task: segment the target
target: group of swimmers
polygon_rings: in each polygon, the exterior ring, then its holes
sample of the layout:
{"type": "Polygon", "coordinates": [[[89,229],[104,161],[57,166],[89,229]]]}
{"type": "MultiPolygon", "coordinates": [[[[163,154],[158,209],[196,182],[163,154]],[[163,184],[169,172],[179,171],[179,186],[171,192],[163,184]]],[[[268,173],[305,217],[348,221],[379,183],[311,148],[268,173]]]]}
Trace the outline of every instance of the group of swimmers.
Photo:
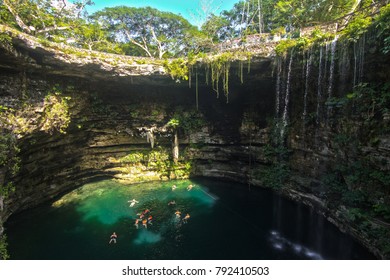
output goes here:
{"type": "MultiPolygon", "coordinates": [[[[139,228],[139,224],[141,221],[143,228],[147,228],[148,224],[152,226],[152,222],[153,218],[151,214],[150,216],[150,210],[146,208],[143,212],[139,213],[137,213],[138,219],[137,217],[134,224],[137,229],[139,228]],[[147,214],[149,214],[148,216],[147,218],[147,214]]],[[[190,215],[187,213],[182,219],[181,216],[182,213],[178,210],[176,210],[175,214],[176,218],[186,224],[189,219],[190,219],[190,215]]],[[[110,239],[109,244],[113,243],[116,244],[117,240],[117,235],[114,231],[113,233],[110,237],[110,239]]],[[[128,201],[128,203],[130,203],[129,207],[134,207],[139,201],[138,201],[134,199],[128,201]]],[[[171,206],[176,205],[176,202],[177,201],[173,200],[168,203],[168,206],[171,206]]],[[[194,187],[191,183],[187,188],[188,191],[192,190],[193,186],[194,187]]],[[[178,186],[174,185],[171,188],[173,192],[177,187],[178,186]]]]}
{"type": "MultiPolygon", "coordinates": [[[[187,188],[188,191],[192,190],[193,186],[194,187],[191,183],[187,188]]],[[[172,191],[174,191],[177,187],[178,186],[174,185],[171,187],[172,191]]]]}
{"type": "Polygon", "coordinates": [[[150,214],[150,210],[149,209],[145,209],[142,213],[137,213],[138,218],[136,218],[134,226],[138,229],[139,225],[138,227],[139,222],[142,222],[143,227],[146,228],[148,224],[152,225],[152,222],[153,218],[150,214]],[[146,215],[149,214],[148,218],[146,218],[146,215]]]}

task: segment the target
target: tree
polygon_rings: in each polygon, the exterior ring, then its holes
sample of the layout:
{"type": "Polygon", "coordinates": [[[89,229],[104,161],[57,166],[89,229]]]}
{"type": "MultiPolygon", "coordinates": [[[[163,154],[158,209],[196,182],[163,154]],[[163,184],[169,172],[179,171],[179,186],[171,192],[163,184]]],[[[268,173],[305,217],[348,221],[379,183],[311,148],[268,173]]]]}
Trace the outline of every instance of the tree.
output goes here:
{"type": "Polygon", "coordinates": [[[103,30],[99,24],[95,23],[89,23],[81,22],[73,31],[73,39],[68,40],[68,42],[73,40],[73,44],[79,47],[86,48],[89,50],[93,50],[112,53],[123,54],[124,52],[123,46],[111,41],[109,37],[109,33],[105,30],[103,30]]]}
{"type": "Polygon", "coordinates": [[[190,15],[192,19],[196,22],[197,26],[201,26],[208,20],[210,16],[215,14],[220,8],[221,4],[221,0],[217,2],[216,4],[214,0],[200,0],[198,1],[199,5],[198,8],[193,11],[190,11],[190,15]]]}
{"type": "Polygon", "coordinates": [[[229,20],[221,16],[217,16],[213,14],[211,14],[208,18],[206,22],[202,25],[201,30],[210,38],[212,42],[216,42],[225,40],[228,36],[228,32],[229,20]]]}
{"type": "Polygon", "coordinates": [[[70,29],[74,26],[74,22],[79,18],[86,5],[92,4],[92,0],[87,0],[77,1],[73,4],[69,4],[66,0],[2,0],[1,12],[3,23],[16,27],[26,33],[31,34],[48,36],[56,32],[70,29]]]}
{"type": "Polygon", "coordinates": [[[244,1],[240,1],[234,5],[232,9],[228,11],[223,11],[220,16],[210,15],[207,20],[202,26],[202,30],[209,35],[213,34],[213,39],[218,38],[221,42],[228,39],[240,37],[247,34],[269,32],[274,26],[273,19],[274,21],[274,10],[275,0],[246,0],[244,1]]]}
{"type": "Polygon", "coordinates": [[[188,21],[179,15],[168,12],[163,12],[150,7],[142,8],[138,8],[122,6],[111,8],[107,8],[92,15],[91,19],[101,24],[103,28],[110,32],[110,36],[117,42],[125,43],[129,42],[143,50],[147,56],[154,57],[163,58],[164,54],[169,53],[174,56],[183,52],[191,47],[187,42],[190,36],[195,34],[196,27],[192,26],[188,21]]]}
{"type": "Polygon", "coordinates": [[[279,24],[284,25],[290,29],[299,28],[330,22],[346,14],[351,11],[354,11],[362,0],[287,0],[283,0],[276,3],[277,20],[279,24]]]}

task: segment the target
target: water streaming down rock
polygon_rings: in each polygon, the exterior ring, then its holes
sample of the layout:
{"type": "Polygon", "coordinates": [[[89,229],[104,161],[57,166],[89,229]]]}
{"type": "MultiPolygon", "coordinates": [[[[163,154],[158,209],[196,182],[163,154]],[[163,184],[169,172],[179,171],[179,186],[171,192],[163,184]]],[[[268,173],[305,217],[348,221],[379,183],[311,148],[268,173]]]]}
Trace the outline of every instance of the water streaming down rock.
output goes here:
{"type": "Polygon", "coordinates": [[[319,124],[321,119],[320,116],[321,112],[320,111],[321,107],[322,91],[321,87],[323,74],[322,75],[323,53],[323,48],[321,45],[320,49],[320,53],[318,69],[318,73],[317,92],[317,104],[316,117],[316,121],[317,125],[319,124]]]}
{"type": "Polygon", "coordinates": [[[292,68],[293,56],[293,51],[290,56],[288,70],[287,74],[286,87],[284,103],[284,107],[282,119],[281,138],[283,140],[285,136],[285,131],[287,127],[288,123],[288,112],[290,93],[291,73],[292,68]]]}
{"type": "MultiPolygon", "coordinates": [[[[329,54],[331,47],[330,49],[331,42],[326,42],[325,44],[325,48],[324,63],[323,78],[322,85],[327,85],[328,79],[327,81],[328,75],[328,63],[330,54],[329,54]]],[[[323,87],[323,88],[322,92],[325,93],[326,87],[323,87]]]]}
{"type": "Polygon", "coordinates": [[[362,82],[363,73],[364,67],[364,59],[366,35],[365,34],[361,37],[360,37],[358,41],[354,43],[353,47],[354,51],[354,70],[353,85],[354,87],[358,84],[362,82]]]}
{"type": "Polygon", "coordinates": [[[281,58],[278,57],[277,60],[277,72],[276,91],[276,103],[275,107],[276,113],[275,115],[278,120],[279,116],[280,108],[281,89],[282,71],[282,63],[281,58]]]}
{"type": "Polygon", "coordinates": [[[307,106],[309,86],[309,80],[311,71],[312,61],[312,56],[313,58],[312,52],[312,48],[308,49],[306,65],[305,82],[304,103],[303,114],[304,127],[305,127],[307,112],[307,106]]]}
{"type": "MultiPolygon", "coordinates": [[[[330,67],[329,71],[328,88],[328,101],[333,95],[333,86],[334,82],[335,62],[335,58],[337,46],[337,41],[338,37],[337,36],[332,40],[331,44],[331,48],[330,67]]],[[[328,107],[326,117],[326,122],[328,122],[330,114],[331,114],[331,109],[332,108],[328,107]]]]}

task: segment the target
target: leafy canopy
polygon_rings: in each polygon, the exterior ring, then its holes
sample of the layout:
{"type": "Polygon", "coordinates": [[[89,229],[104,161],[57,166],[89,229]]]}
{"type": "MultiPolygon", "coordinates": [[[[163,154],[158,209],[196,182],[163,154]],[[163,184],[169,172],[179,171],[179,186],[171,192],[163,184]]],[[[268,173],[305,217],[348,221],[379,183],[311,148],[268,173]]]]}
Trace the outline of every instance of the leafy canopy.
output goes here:
{"type": "Polygon", "coordinates": [[[187,53],[191,48],[190,43],[197,34],[197,28],[193,26],[185,19],[181,16],[168,12],[163,12],[150,7],[140,8],[121,6],[106,9],[93,14],[91,18],[94,22],[98,22],[104,30],[106,30],[114,41],[120,43],[130,43],[142,49],[147,56],[162,58],[165,56],[175,56],[187,53]]]}

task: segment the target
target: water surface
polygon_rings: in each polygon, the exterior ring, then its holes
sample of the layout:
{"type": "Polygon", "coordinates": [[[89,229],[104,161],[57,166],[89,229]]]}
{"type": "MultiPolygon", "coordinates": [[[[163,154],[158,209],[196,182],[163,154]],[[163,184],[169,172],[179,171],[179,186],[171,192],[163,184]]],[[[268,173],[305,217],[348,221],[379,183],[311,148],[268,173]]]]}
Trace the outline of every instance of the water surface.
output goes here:
{"type": "Polygon", "coordinates": [[[124,185],[111,180],[106,180],[88,184],[66,195],[53,203],[11,217],[6,225],[6,231],[11,259],[187,259],[370,259],[374,257],[365,249],[309,208],[283,198],[269,191],[235,183],[204,179],[194,180],[146,183],[131,185],[124,185]],[[151,210],[145,217],[153,216],[152,223],[145,228],[140,224],[137,229],[134,222],[145,209],[151,210]],[[116,244],[109,244],[110,236],[114,231],[118,236],[116,244]],[[131,208],[129,201],[133,199],[140,201],[131,208]],[[191,215],[187,222],[183,222],[183,218],[187,213],[191,215]],[[182,212],[179,219],[175,214],[176,210],[182,212]],[[167,205],[171,201],[175,201],[177,205],[167,205]],[[191,184],[195,187],[190,190],[186,188],[191,184]],[[172,185],[177,185],[176,189],[172,191],[172,185]]]}

